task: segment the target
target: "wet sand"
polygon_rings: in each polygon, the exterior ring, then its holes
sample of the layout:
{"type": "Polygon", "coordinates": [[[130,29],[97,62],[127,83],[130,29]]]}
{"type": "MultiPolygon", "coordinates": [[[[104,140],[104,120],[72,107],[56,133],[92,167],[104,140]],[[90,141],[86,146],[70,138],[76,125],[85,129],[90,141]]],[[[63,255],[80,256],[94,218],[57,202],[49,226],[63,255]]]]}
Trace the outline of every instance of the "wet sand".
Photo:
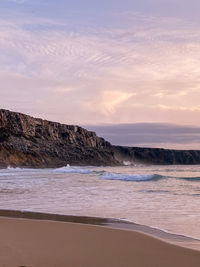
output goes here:
{"type": "Polygon", "coordinates": [[[0,267],[57,267],[114,267],[170,267],[196,267],[200,266],[200,251],[185,248],[169,243],[147,234],[130,229],[119,229],[111,228],[111,225],[115,223],[115,220],[96,218],[66,216],[64,221],[64,217],[57,215],[52,215],[54,218],[50,219],[51,215],[46,214],[6,211],[0,211],[0,247],[0,267]],[[54,216],[58,216],[57,222],[54,216]],[[70,217],[73,222],[69,222],[70,217]],[[68,217],[68,222],[65,221],[68,217]],[[105,226],[110,223],[110,226],[105,226]]]}

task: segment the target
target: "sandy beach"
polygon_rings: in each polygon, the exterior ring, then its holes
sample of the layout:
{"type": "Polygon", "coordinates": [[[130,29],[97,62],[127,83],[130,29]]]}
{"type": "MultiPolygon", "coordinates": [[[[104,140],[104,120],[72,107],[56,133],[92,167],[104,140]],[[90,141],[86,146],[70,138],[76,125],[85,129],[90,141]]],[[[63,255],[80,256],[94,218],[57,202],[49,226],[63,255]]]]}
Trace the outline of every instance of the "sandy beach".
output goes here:
{"type": "Polygon", "coordinates": [[[60,267],[99,267],[163,267],[196,267],[200,266],[200,251],[185,248],[168,243],[146,234],[131,230],[127,230],[113,229],[109,227],[88,224],[45,220],[21,218],[10,218],[1,216],[0,219],[0,266],[3,267],[60,267]]]}

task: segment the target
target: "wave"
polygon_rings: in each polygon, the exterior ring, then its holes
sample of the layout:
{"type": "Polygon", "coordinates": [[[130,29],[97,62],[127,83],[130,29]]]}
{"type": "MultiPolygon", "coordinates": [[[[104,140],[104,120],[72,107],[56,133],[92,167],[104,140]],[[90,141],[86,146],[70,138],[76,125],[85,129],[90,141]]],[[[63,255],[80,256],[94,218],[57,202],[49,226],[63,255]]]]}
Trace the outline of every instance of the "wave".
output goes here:
{"type": "Polygon", "coordinates": [[[67,166],[59,168],[54,170],[55,173],[66,173],[85,174],[95,174],[99,176],[100,176],[101,179],[110,180],[132,181],[137,181],[135,182],[144,181],[155,181],[165,177],[164,176],[156,174],[151,175],[146,174],[142,175],[138,174],[130,174],[116,173],[112,173],[104,171],[105,170],[97,171],[93,170],[84,168],[76,167],[72,167],[68,165],[67,166]]]}
{"type": "Polygon", "coordinates": [[[164,176],[156,174],[149,175],[147,174],[143,175],[137,174],[124,174],[110,173],[106,172],[105,174],[100,177],[103,179],[108,180],[112,180],[129,181],[134,181],[138,182],[143,181],[155,181],[164,178],[164,176]]]}
{"type": "Polygon", "coordinates": [[[35,171],[39,172],[49,170],[47,169],[43,168],[45,169],[31,168],[27,168],[13,167],[9,167],[11,166],[7,167],[6,169],[1,169],[0,172],[8,172],[6,173],[15,172],[37,172],[35,171]]]}
{"type": "Polygon", "coordinates": [[[68,165],[67,166],[59,168],[54,170],[54,172],[59,173],[70,173],[85,174],[89,174],[94,172],[93,170],[77,167],[72,167],[68,165]]]}
{"type": "Polygon", "coordinates": [[[6,167],[8,168],[0,169],[0,177],[6,177],[15,176],[17,174],[22,174],[22,175],[27,173],[30,174],[36,173],[37,169],[22,168],[6,167]]]}
{"type": "Polygon", "coordinates": [[[125,173],[109,172],[105,168],[95,169],[91,167],[91,170],[89,167],[73,166],[67,165],[67,166],[55,169],[41,169],[21,168],[17,168],[9,167],[6,169],[1,169],[0,172],[1,181],[3,177],[5,177],[14,176],[18,173],[21,175],[32,174],[36,175],[36,174],[41,172],[44,173],[53,173],[74,174],[93,175],[100,178],[100,179],[109,180],[129,181],[138,182],[157,181],[161,179],[171,179],[184,180],[190,182],[200,182],[200,176],[195,177],[195,176],[188,177],[174,176],[162,175],[158,173],[150,174],[125,173]]]}

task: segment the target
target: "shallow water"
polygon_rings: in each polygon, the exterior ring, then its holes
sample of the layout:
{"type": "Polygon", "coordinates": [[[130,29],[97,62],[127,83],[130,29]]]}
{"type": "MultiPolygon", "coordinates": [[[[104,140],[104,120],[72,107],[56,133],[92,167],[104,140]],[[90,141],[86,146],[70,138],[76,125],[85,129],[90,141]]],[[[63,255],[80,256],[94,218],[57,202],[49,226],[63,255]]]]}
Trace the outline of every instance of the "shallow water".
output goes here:
{"type": "Polygon", "coordinates": [[[106,217],[123,219],[165,230],[174,233],[182,234],[200,239],[200,166],[150,166],[136,165],[138,166],[110,167],[66,167],[58,169],[13,169],[11,168],[0,170],[0,209],[11,209],[66,214],[106,217]]]}

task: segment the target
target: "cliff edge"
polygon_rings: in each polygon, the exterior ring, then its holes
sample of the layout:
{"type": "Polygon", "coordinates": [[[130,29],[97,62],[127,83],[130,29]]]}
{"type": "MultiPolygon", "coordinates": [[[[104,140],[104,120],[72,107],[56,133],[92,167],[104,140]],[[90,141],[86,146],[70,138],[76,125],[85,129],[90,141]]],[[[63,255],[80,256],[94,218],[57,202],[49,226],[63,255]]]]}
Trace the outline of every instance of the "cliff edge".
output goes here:
{"type": "Polygon", "coordinates": [[[155,148],[143,148],[133,147],[113,146],[102,138],[98,137],[95,132],[88,131],[82,127],[57,123],[36,118],[23,114],[2,109],[0,109],[0,168],[4,168],[9,166],[16,167],[32,167],[36,168],[59,167],[69,164],[74,165],[113,166],[123,164],[125,161],[131,164],[136,162],[154,164],[200,164],[200,151],[196,150],[171,150],[155,148]]]}
{"type": "Polygon", "coordinates": [[[56,167],[63,166],[67,164],[74,165],[115,165],[119,162],[115,159],[114,154],[111,150],[111,144],[103,139],[96,136],[96,133],[92,132],[78,126],[74,126],[57,123],[35,118],[24,114],[1,109],[0,112],[0,167],[14,166],[23,167],[36,167],[40,168],[45,167],[56,167]]]}

